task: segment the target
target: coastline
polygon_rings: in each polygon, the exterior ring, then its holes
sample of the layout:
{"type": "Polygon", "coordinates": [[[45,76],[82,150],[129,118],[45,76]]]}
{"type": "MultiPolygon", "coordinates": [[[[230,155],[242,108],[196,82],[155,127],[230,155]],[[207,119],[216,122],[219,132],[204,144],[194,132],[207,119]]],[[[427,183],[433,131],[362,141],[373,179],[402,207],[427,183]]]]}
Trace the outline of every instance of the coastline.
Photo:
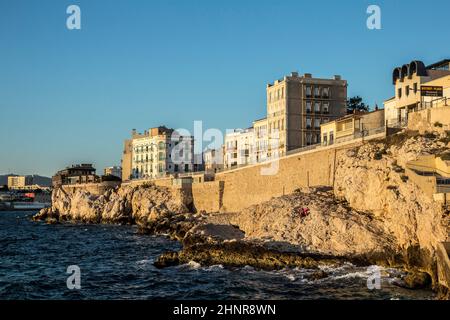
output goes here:
{"type": "Polygon", "coordinates": [[[192,212],[192,198],[181,192],[175,192],[170,188],[149,184],[137,186],[123,186],[111,189],[100,195],[94,195],[82,189],[69,193],[61,188],[54,191],[51,208],[43,209],[34,219],[55,223],[67,221],[96,223],[137,224],[144,233],[166,235],[182,243],[183,249],[178,252],[167,252],[155,261],[155,266],[162,268],[195,261],[203,265],[223,265],[227,267],[246,266],[269,270],[291,267],[305,267],[318,269],[318,265],[343,263],[347,261],[363,266],[378,265],[405,269],[409,273],[403,283],[406,287],[417,288],[430,285],[438,292],[440,287],[437,278],[435,247],[436,242],[445,240],[445,232],[441,209],[425,196],[419,188],[409,181],[403,181],[401,173],[391,168],[404,165],[406,159],[417,157],[422,152],[440,147],[437,139],[433,140],[419,136],[405,136],[400,146],[389,141],[376,141],[351,149],[337,161],[337,172],[334,190],[327,187],[302,188],[291,194],[274,198],[268,201],[251,206],[239,212],[192,212]],[[304,218],[298,210],[306,206],[311,213],[304,218]],[[383,212],[373,209],[379,201],[384,207],[383,212]],[[380,191],[368,197],[375,183],[380,191]]]}

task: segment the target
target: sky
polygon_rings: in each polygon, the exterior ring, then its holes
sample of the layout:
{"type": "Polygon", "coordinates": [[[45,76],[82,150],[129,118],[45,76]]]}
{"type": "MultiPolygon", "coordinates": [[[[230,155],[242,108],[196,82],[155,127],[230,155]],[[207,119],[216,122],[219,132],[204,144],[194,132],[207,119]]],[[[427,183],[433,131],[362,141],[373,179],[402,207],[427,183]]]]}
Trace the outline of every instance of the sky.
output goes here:
{"type": "Polygon", "coordinates": [[[448,15],[450,4],[448,0],[431,0],[426,2],[413,0],[366,1],[360,0],[339,1],[263,0],[180,0],[176,1],[128,0],[70,0],[0,0],[0,174],[5,173],[53,175],[56,171],[74,163],[93,163],[100,172],[107,166],[119,165],[124,142],[134,127],[140,132],[159,125],[192,130],[194,120],[203,120],[203,129],[216,128],[221,130],[250,127],[253,120],[265,117],[266,84],[295,71],[319,77],[331,77],[337,73],[349,82],[348,96],[363,96],[365,102],[373,106],[394,95],[391,74],[393,68],[417,59],[429,64],[450,57],[448,15]],[[366,25],[367,9],[373,3],[381,8],[381,30],[369,30],[366,25]],[[68,6],[74,4],[81,8],[81,30],[69,30],[66,25],[68,6]]]}

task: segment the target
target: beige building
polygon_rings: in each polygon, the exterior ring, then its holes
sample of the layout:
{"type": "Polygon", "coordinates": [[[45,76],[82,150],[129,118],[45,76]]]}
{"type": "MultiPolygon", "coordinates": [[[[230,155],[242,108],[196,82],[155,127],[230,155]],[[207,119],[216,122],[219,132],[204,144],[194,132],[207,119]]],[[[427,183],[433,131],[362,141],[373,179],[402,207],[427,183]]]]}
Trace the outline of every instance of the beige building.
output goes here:
{"type": "Polygon", "coordinates": [[[420,155],[417,160],[406,162],[406,175],[429,196],[440,202],[450,203],[450,159],[444,156],[428,155],[420,155]]]}
{"type": "Polygon", "coordinates": [[[392,79],[395,90],[395,97],[384,101],[385,115],[388,125],[392,126],[396,125],[401,126],[406,126],[409,113],[432,107],[447,106],[447,98],[450,98],[450,60],[444,60],[426,67],[422,61],[413,61],[393,70],[392,79]],[[443,96],[425,96],[424,87],[434,87],[443,87],[443,96]]]}
{"type": "Polygon", "coordinates": [[[122,181],[127,181],[131,179],[132,179],[132,166],[133,152],[132,139],[128,139],[124,141],[124,148],[121,161],[122,173],[122,181]]]}
{"type": "Polygon", "coordinates": [[[278,151],[278,156],[283,156],[288,151],[310,145],[320,143],[320,127],[322,123],[328,122],[346,115],[347,86],[347,81],[342,80],[340,76],[335,76],[331,79],[327,79],[313,78],[311,74],[305,74],[301,77],[295,71],[291,75],[267,85],[267,130],[268,128],[267,144],[269,148],[268,156],[270,157],[274,151],[278,151]]]}
{"type": "Polygon", "coordinates": [[[33,184],[33,180],[32,176],[9,176],[8,179],[8,188],[11,189],[24,189],[29,186],[32,186],[33,184]]]}
{"type": "Polygon", "coordinates": [[[321,125],[321,141],[322,145],[333,145],[333,144],[369,135],[375,133],[383,132],[385,123],[384,110],[376,110],[372,112],[357,112],[321,125]]]}
{"type": "Polygon", "coordinates": [[[133,179],[149,179],[165,177],[170,174],[174,174],[192,172],[196,169],[194,158],[194,140],[192,136],[183,136],[173,129],[169,129],[163,126],[144,131],[142,134],[133,129],[131,139],[125,141],[122,163],[124,180],[133,179]]]}
{"type": "Polygon", "coordinates": [[[120,178],[122,177],[122,168],[118,166],[112,166],[104,169],[104,175],[107,176],[114,176],[120,178]]]}

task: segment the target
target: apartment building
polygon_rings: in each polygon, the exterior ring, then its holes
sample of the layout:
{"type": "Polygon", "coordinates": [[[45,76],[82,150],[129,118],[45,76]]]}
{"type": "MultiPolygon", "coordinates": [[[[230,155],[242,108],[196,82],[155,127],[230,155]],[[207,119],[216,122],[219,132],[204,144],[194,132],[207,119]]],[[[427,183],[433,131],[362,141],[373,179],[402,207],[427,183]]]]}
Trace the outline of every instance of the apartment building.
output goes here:
{"type": "Polygon", "coordinates": [[[385,116],[388,125],[406,125],[407,120],[410,113],[429,108],[448,105],[447,99],[450,98],[450,59],[446,59],[430,65],[426,66],[422,61],[416,60],[402,66],[394,69],[392,75],[392,81],[395,91],[395,96],[389,99],[384,102],[385,116]]]}
{"type": "Polygon", "coordinates": [[[241,166],[248,165],[256,162],[255,141],[255,137],[254,128],[249,128],[245,129],[236,129],[232,132],[225,134],[224,155],[224,168],[230,168],[241,166]]]}
{"type": "Polygon", "coordinates": [[[217,149],[208,149],[203,152],[203,160],[206,172],[216,172],[223,169],[223,162],[224,164],[223,155],[223,150],[224,149],[221,148],[217,149]]]}
{"type": "Polygon", "coordinates": [[[293,72],[289,75],[266,86],[267,99],[267,139],[266,143],[269,147],[268,156],[272,156],[274,152],[281,156],[285,155],[288,151],[320,142],[320,125],[346,115],[347,81],[337,75],[330,79],[315,78],[309,73],[300,76],[297,72],[293,72]]]}
{"type": "Polygon", "coordinates": [[[160,126],[138,134],[134,129],[132,133],[131,139],[125,141],[122,161],[122,165],[124,169],[122,174],[123,180],[147,178],[151,179],[156,178],[164,177],[170,174],[184,173],[196,170],[196,166],[194,162],[194,138],[191,136],[182,136],[176,130],[167,128],[164,126],[160,126]]]}
{"type": "Polygon", "coordinates": [[[268,159],[268,149],[269,151],[268,145],[269,141],[268,136],[268,122],[266,117],[262,119],[256,120],[253,122],[255,149],[254,147],[255,157],[255,162],[263,162],[268,159]]]}

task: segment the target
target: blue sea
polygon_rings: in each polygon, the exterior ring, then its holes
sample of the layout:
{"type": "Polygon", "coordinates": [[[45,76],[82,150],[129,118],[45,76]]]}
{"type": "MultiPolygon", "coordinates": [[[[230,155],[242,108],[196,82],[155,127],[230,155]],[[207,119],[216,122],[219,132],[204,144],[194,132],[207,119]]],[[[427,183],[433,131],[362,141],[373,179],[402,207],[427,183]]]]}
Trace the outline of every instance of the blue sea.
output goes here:
{"type": "Polygon", "coordinates": [[[158,269],[153,266],[154,261],[163,251],[180,249],[180,244],[164,237],[139,234],[137,228],[132,226],[65,224],[52,225],[30,221],[34,212],[0,212],[0,299],[54,299],[59,300],[82,299],[271,299],[279,300],[326,299],[434,299],[433,293],[428,290],[413,291],[401,288],[391,283],[401,276],[400,271],[392,269],[381,269],[381,278],[380,289],[368,290],[367,279],[371,274],[367,269],[348,264],[323,268],[330,276],[320,280],[308,280],[308,276],[315,270],[301,269],[286,269],[278,271],[260,271],[250,267],[234,268],[225,268],[220,265],[203,267],[195,262],[165,269],[158,269]],[[80,289],[68,289],[67,278],[72,275],[66,272],[69,266],[78,266],[80,271],[80,289]]]}

